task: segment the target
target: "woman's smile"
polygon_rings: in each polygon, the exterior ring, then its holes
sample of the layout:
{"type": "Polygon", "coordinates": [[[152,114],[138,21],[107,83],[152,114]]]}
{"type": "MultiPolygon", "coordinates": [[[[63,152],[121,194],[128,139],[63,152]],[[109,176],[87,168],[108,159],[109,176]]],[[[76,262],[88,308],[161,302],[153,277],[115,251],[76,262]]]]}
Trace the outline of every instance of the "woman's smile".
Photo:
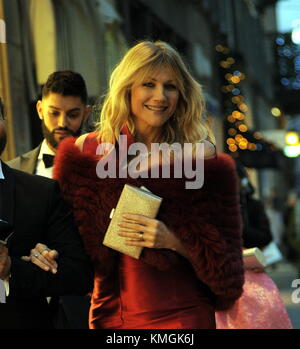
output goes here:
{"type": "Polygon", "coordinates": [[[157,112],[163,112],[167,110],[168,106],[157,106],[149,105],[145,105],[146,108],[152,111],[157,112]]]}

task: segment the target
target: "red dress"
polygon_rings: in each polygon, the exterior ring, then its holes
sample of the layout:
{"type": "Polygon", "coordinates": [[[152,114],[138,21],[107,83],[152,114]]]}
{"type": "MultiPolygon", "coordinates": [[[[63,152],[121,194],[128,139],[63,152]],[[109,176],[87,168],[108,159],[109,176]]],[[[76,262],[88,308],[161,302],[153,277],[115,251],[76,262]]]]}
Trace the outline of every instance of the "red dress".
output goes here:
{"type": "MultiPolygon", "coordinates": [[[[94,134],[90,134],[85,140],[82,153],[68,140],[63,142],[57,154],[55,176],[59,181],[66,199],[71,201],[76,219],[87,250],[90,255],[95,267],[94,289],[92,294],[89,321],[90,329],[215,329],[215,311],[218,306],[225,308],[232,304],[242,294],[243,274],[241,251],[241,228],[238,201],[238,195],[232,195],[236,189],[231,189],[227,204],[233,205],[234,215],[229,225],[225,222],[233,211],[227,210],[225,218],[213,217],[216,227],[205,221],[215,205],[215,200],[210,205],[207,200],[213,196],[207,194],[203,204],[199,203],[199,210],[193,200],[199,195],[195,189],[188,197],[192,205],[187,200],[186,191],[176,190],[177,181],[168,179],[164,181],[149,179],[138,183],[134,180],[108,179],[98,180],[95,173],[96,150],[98,143],[94,134]],[[158,218],[178,234],[182,234],[182,242],[190,254],[193,263],[173,251],[143,248],[142,257],[138,260],[112,250],[102,245],[103,236],[109,223],[109,212],[116,204],[125,182],[139,186],[143,184],[154,193],[163,197],[163,201],[158,218]],[[229,243],[219,237],[223,226],[228,228],[225,235],[229,243]],[[197,214],[198,210],[205,212],[204,216],[197,214]],[[193,217],[200,220],[192,223],[193,217]],[[199,237],[193,236],[194,230],[199,237]],[[220,229],[215,228],[219,225],[220,229]]],[[[218,186],[212,179],[211,188],[218,190],[218,186]]],[[[228,178],[232,187],[232,174],[228,178]]],[[[214,171],[218,177],[220,170],[214,171]]]]}
{"type": "MultiPolygon", "coordinates": [[[[120,254],[117,269],[113,274],[95,281],[95,289],[92,297],[90,315],[90,328],[98,329],[103,328],[108,329],[112,328],[129,329],[184,329],[215,328],[214,314],[215,310],[211,300],[211,293],[207,286],[198,280],[191,266],[182,257],[182,263],[172,270],[167,272],[158,270],[154,267],[124,254],[120,254]],[[106,290],[110,290],[109,295],[106,290]]],[[[95,154],[98,145],[94,134],[89,134],[83,145],[83,152],[95,154]]]]}

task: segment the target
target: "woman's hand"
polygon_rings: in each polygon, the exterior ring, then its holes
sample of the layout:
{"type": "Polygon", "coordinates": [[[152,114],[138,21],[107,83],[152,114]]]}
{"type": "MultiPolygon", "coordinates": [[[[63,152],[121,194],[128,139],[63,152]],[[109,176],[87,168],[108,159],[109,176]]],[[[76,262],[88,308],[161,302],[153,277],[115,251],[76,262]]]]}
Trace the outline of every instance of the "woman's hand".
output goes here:
{"type": "Polygon", "coordinates": [[[122,221],[118,224],[120,229],[118,234],[126,239],[125,244],[131,246],[137,246],[160,249],[170,249],[177,252],[186,257],[187,253],[185,249],[179,240],[167,227],[163,222],[156,219],[153,219],[142,215],[134,214],[125,214],[122,221]]]}
{"type": "Polygon", "coordinates": [[[30,251],[30,256],[25,256],[21,257],[21,259],[26,261],[30,261],[35,264],[42,269],[46,271],[51,271],[54,275],[57,271],[58,266],[56,261],[54,260],[58,258],[58,251],[49,249],[46,245],[39,243],[35,246],[35,248],[30,251]]]}

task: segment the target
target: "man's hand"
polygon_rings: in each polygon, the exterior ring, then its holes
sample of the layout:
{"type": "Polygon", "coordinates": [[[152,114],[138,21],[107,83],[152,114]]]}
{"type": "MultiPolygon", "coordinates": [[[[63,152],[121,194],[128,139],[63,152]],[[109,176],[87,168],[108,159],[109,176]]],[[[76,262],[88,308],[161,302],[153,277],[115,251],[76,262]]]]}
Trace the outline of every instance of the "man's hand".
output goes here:
{"type": "Polygon", "coordinates": [[[4,244],[0,243],[0,279],[4,280],[8,278],[10,274],[11,262],[10,256],[8,254],[8,250],[4,244]]]}
{"type": "Polygon", "coordinates": [[[57,271],[58,266],[56,261],[54,260],[58,258],[58,252],[55,250],[50,250],[46,245],[39,243],[35,246],[35,248],[30,251],[30,256],[25,256],[21,257],[21,259],[26,261],[30,261],[35,264],[42,269],[46,271],[51,271],[54,275],[57,271]]]}

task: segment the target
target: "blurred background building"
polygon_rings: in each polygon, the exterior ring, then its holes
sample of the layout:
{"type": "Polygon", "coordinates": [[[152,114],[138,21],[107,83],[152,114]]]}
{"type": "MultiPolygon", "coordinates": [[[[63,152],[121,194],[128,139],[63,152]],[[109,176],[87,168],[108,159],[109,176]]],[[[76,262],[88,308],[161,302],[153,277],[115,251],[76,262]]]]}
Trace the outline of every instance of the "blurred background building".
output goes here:
{"type": "MultiPolygon", "coordinates": [[[[0,94],[4,100],[8,122],[9,145],[4,156],[8,160],[37,146],[41,139],[40,121],[36,115],[35,105],[47,76],[55,70],[70,69],[80,72],[86,80],[91,104],[94,104],[105,91],[111,70],[126,50],[137,41],[143,39],[158,39],[167,41],[177,48],[185,58],[194,74],[203,86],[207,103],[207,116],[216,134],[218,150],[230,153],[234,157],[240,159],[249,170],[250,177],[257,190],[257,195],[267,199],[275,198],[283,205],[289,191],[300,187],[300,167],[296,150],[286,149],[286,131],[294,131],[298,134],[300,126],[299,98],[300,84],[300,43],[294,42],[289,28],[279,31],[278,9],[283,3],[294,0],[89,0],[0,0],[0,17],[5,23],[6,43],[1,43],[0,94]]],[[[91,127],[93,120],[98,116],[99,106],[95,103],[94,112],[87,127],[91,127]]],[[[294,31],[300,28],[300,21],[295,26],[294,31]]]]}

